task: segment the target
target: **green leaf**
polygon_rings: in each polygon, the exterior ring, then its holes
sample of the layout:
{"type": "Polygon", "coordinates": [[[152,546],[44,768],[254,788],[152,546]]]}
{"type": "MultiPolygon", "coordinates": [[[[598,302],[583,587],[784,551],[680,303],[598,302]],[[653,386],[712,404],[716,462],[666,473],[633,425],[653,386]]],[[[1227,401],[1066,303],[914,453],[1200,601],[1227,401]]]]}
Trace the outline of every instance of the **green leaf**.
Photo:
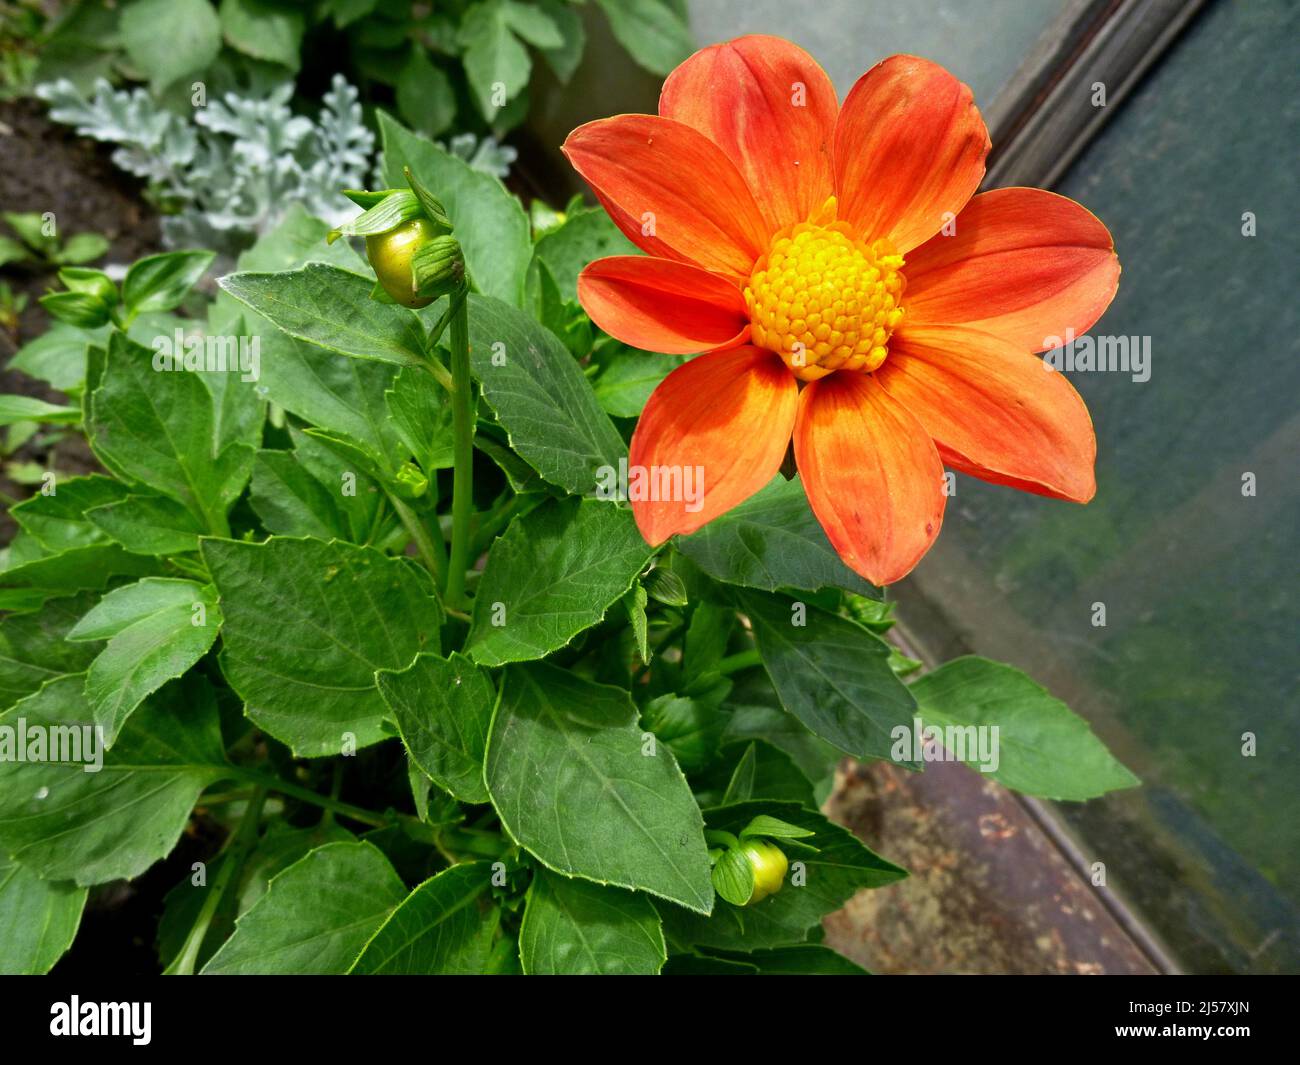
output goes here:
{"type": "Polygon", "coordinates": [[[676,538],[677,548],[711,576],[720,581],[770,591],[785,588],[814,592],[826,587],[840,588],[866,595],[878,596],[878,592],[842,563],[812,513],[799,480],[787,481],[778,476],[757,494],[693,534],[676,538]]]}
{"type": "Polygon", "coordinates": [[[24,345],[9,362],[9,367],[46,382],[55,389],[66,392],[80,387],[85,375],[86,350],[93,343],[101,342],[107,337],[107,329],[88,331],[54,321],[47,331],[24,345]]]}
{"type": "Polygon", "coordinates": [[[95,597],[89,593],[51,599],[33,613],[13,614],[0,618],[0,708],[9,708],[19,699],[36,691],[46,682],[61,676],[83,672],[101,649],[99,645],[68,643],[65,637],[94,602],[95,597]]]}
{"type": "MultiPolygon", "coordinates": [[[[117,576],[154,576],[160,568],[155,560],[129,554],[115,544],[90,544],[32,560],[0,572],[0,590],[20,590],[31,592],[31,596],[17,598],[49,597],[84,590],[102,589],[117,576]]],[[[11,609],[6,602],[0,609],[11,609]]],[[[0,604],[5,600],[0,593],[0,604]]]]}
{"type": "Polygon", "coordinates": [[[416,46],[411,48],[398,76],[396,87],[396,101],[401,117],[414,129],[425,136],[433,137],[443,133],[456,118],[456,99],[450,80],[442,70],[431,62],[424,48],[416,46]]]}
{"type": "Polygon", "coordinates": [[[255,59],[278,64],[296,73],[300,64],[299,56],[305,24],[303,13],[263,0],[220,0],[220,23],[227,43],[236,50],[255,59]]]}
{"type": "Polygon", "coordinates": [[[488,665],[539,658],[567,644],[574,636],[600,621],[609,607],[627,592],[652,553],[637,529],[630,513],[604,501],[569,499],[548,501],[517,520],[493,544],[474,599],[473,618],[464,651],[477,662],[488,665]]]}
{"type": "Polygon", "coordinates": [[[155,94],[184,77],[199,73],[216,59],[221,47],[221,25],[217,14],[206,0],[136,0],[123,9],[120,22],[122,44],[135,67],[147,75],[155,94]]]}
{"type": "MultiPolygon", "coordinates": [[[[843,756],[841,752],[811,733],[799,720],[782,707],[778,696],[765,672],[756,669],[739,678],[724,704],[729,719],[723,737],[724,744],[757,739],[769,744],[789,757],[806,779],[815,782],[822,782],[831,776],[843,756]]],[[[763,753],[760,747],[759,756],[761,766],[763,753]]],[[[792,796],[771,796],[787,798],[792,796]]]]}
{"type": "Polygon", "coordinates": [[[645,587],[639,582],[634,582],[633,586],[623,597],[623,603],[627,611],[639,658],[645,664],[649,664],[651,657],[649,642],[648,617],[646,611],[648,599],[645,587]]]}
{"type": "Polygon", "coordinates": [[[640,415],[650,395],[669,373],[687,361],[685,356],[650,353],[634,349],[618,343],[604,345],[592,359],[598,369],[592,383],[597,400],[605,411],[615,417],[636,417],[640,415]]]}
{"type": "Polygon", "coordinates": [[[182,504],[211,531],[224,530],[228,508],[241,493],[251,472],[259,425],[254,423],[243,439],[223,440],[218,428],[214,398],[202,374],[187,372],[155,372],[150,352],[115,332],[111,338],[101,384],[91,393],[88,426],[92,448],[107,467],[124,478],[165,494],[182,504]]]}
{"type": "Polygon", "coordinates": [[[202,969],[204,975],[293,974],[344,974],[372,935],[405,896],[405,887],[386,857],[372,843],[339,841],[316,848],[271,880],[267,892],[238,919],[235,932],[202,969]]]}
{"type": "Polygon", "coordinates": [[[105,541],[107,535],[87,517],[87,512],[92,508],[124,500],[130,492],[127,488],[113,479],[98,474],[52,482],[50,494],[41,492],[12,507],[10,513],[22,528],[42,543],[49,551],[54,552],[105,541]]]}
{"type": "Polygon", "coordinates": [[[213,645],[222,621],[214,588],[186,580],[147,578],[111,591],[79,621],[67,638],[72,641],[109,640],[88,670],[85,691],[96,725],[103,729],[105,744],[113,744],[124,722],[148,695],[189,670],[213,645]]]}
{"type": "Polygon", "coordinates": [[[466,162],[442,150],[433,142],[410,132],[382,111],[378,114],[382,138],[384,178],[389,187],[405,187],[405,166],[441,200],[455,228],[454,234],[464,254],[468,274],[476,290],[520,308],[524,303],[524,279],[532,252],[528,221],[518,200],[493,176],[472,169],[466,162]]]}
{"type": "Polygon", "coordinates": [[[451,468],[453,464],[452,412],[447,393],[428,372],[408,366],[398,373],[391,388],[384,395],[392,426],[415,459],[426,472],[443,468],[451,468]]]}
{"type": "Polygon", "coordinates": [[[996,767],[986,774],[1005,786],[1029,795],[1059,800],[1084,801],[1110,791],[1137,786],[1141,782],[1109,753],[1084,720],[1017,668],[974,656],[959,658],[916,680],[910,688],[918,703],[917,714],[924,728],[935,726],[944,730],[948,750],[975,769],[987,770],[988,741],[981,746],[976,730],[996,730],[996,767]]]}
{"type": "Polygon", "coordinates": [[[41,296],[38,301],[47,312],[61,323],[79,328],[90,330],[104,326],[110,321],[112,307],[97,295],[82,292],[68,291],[60,291],[41,296]]]}
{"type": "Polygon", "coordinates": [[[508,435],[512,448],[548,481],[575,495],[589,494],[601,483],[611,487],[627,451],[621,437],[598,403],[581,369],[557,338],[524,313],[493,299],[471,297],[469,308],[472,369],[481,386],[484,398],[508,435]]]}
{"type": "Polygon", "coordinates": [[[748,964],[756,967],[759,975],[869,975],[868,971],[822,944],[804,944],[796,946],[757,950],[746,953],[723,953],[719,960],[730,963],[748,964]]]}
{"type": "Polygon", "coordinates": [[[88,891],[70,882],[46,880],[10,859],[0,849],[0,942],[4,945],[0,955],[0,975],[38,975],[46,973],[71,945],[79,926],[88,891]]]}
{"type": "Polygon", "coordinates": [[[906,686],[899,681],[889,666],[889,645],[853,622],[808,604],[795,604],[783,598],[755,592],[737,593],[738,606],[751,618],[756,643],[764,664],[785,708],[816,735],[854,757],[890,758],[894,743],[893,730],[900,726],[910,729],[915,703],[906,686]]]}
{"type": "Polygon", "coordinates": [[[346,516],[341,512],[329,490],[306,469],[293,452],[278,450],[263,450],[258,452],[253,471],[250,493],[250,504],[267,529],[272,533],[289,536],[309,536],[325,540],[351,538],[346,516]]]}
{"type": "Polygon", "coordinates": [[[290,336],[351,357],[405,365],[419,365],[423,360],[423,337],[418,318],[407,309],[370,300],[372,280],[333,265],[312,262],[295,271],[276,273],[237,273],[220,278],[221,289],[267,318],[290,336]]]}
{"type": "Polygon", "coordinates": [[[377,550],[338,542],[273,537],[261,544],[205,539],[201,551],[217,587],[223,616],[221,665],[227,680],[247,704],[246,712],[261,727],[304,757],[338,754],[352,736],[358,748],[387,738],[382,723],[388,711],[375,685],[375,671],[404,669],[420,651],[438,651],[442,616],[429,575],[406,559],[388,558],[377,550]]]}
{"type": "Polygon", "coordinates": [[[80,264],[94,261],[106,253],[111,245],[106,237],[97,233],[78,233],[71,236],[57,252],[55,256],[56,261],[62,264],[80,264]]]}
{"type": "Polygon", "coordinates": [[[529,975],[657,975],[667,957],[659,916],[646,896],[557,875],[539,868],[529,889],[519,940],[523,971],[529,975]]]}
{"type": "Polygon", "coordinates": [[[177,251],[150,256],[137,261],[129,268],[122,286],[122,298],[128,314],[133,317],[142,313],[171,311],[180,305],[187,293],[204,275],[215,257],[215,253],[208,251],[177,251]]]}
{"type": "Polygon", "coordinates": [[[695,43],[687,23],[668,0],[597,0],[609,20],[614,36],[639,65],[654,74],[666,76],[695,50],[695,43]]]}
{"type": "Polygon", "coordinates": [[[649,700],[642,712],[642,722],[645,728],[654,733],[657,739],[668,746],[684,769],[692,772],[706,765],[716,754],[719,740],[726,723],[726,715],[720,712],[711,700],[666,693],[649,700]]]}
{"type": "Polygon", "coordinates": [[[740,838],[757,837],[766,837],[776,839],[796,839],[814,836],[816,833],[811,829],[790,823],[766,814],[761,814],[754,817],[739,833],[740,838]]]}
{"type": "Polygon", "coordinates": [[[491,886],[492,867],[487,861],[457,864],[421,884],[395,908],[365,946],[348,972],[355,974],[389,974],[412,975],[437,974],[481,974],[487,966],[501,911],[484,896],[491,886]]]}
{"type": "Polygon", "coordinates": [[[75,407],[50,403],[36,398],[19,395],[7,394],[0,396],[0,426],[12,425],[17,422],[29,421],[50,424],[75,424],[81,420],[81,411],[75,407]]]}
{"type": "Polygon", "coordinates": [[[104,752],[92,738],[88,744],[90,710],[83,693],[84,677],[77,675],[56,679],[0,716],[0,726],[15,727],[23,719],[29,737],[38,725],[44,735],[71,743],[72,761],[0,761],[0,849],[46,879],[72,879],[82,886],[135,877],[173,849],[202,790],[231,773],[224,756],[215,700],[208,683],[194,674],[155,693],[131,716],[111,750],[104,752]],[[102,766],[95,771],[93,758],[84,758],[88,751],[102,755],[102,766]]]}
{"type": "Polygon", "coordinates": [[[198,539],[205,531],[195,517],[180,503],[160,495],[132,493],[119,502],[94,507],[86,512],[86,518],[129,552],[148,555],[169,555],[198,551],[198,539]]]}
{"type": "Polygon", "coordinates": [[[718,857],[711,874],[712,884],[720,897],[735,906],[745,906],[753,895],[755,887],[754,870],[747,857],[739,850],[725,849],[718,857]]]}
{"type": "Polygon", "coordinates": [[[882,887],[905,877],[907,872],[873,853],[847,830],[833,824],[818,812],[802,809],[795,803],[755,801],[705,811],[707,827],[735,834],[761,813],[813,832],[806,840],[816,851],[790,849],[791,871],[780,890],[754,906],[719,905],[708,919],[676,907],[659,905],[666,935],[672,943],[714,949],[749,951],[804,943],[824,916],[838,909],[860,889],[882,887]]]}
{"type": "Polygon", "coordinates": [[[458,653],[446,659],[430,654],[421,654],[403,671],[380,671],[376,677],[380,693],[395,718],[401,737],[415,764],[436,783],[463,802],[486,803],[489,798],[483,779],[483,764],[491,718],[498,698],[489,673],[458,653]]]}
{"type": "Polygon", "coordinates": [[[538,46],[541,52],[559,81],[567,85],[580,63],[586,45],[586,34],[581,15],[572,7],[560,0],[538,0],[538,5],[560,33],[561,43],[555,46],[538,46]]]}
{"type": "Polygon", "coordinates": [[[489,740],[486,762],[487,786],[506,832],[552,870],[602,883],[647,891],[706,915],[713,906],[713,894],[700,814],[680,769],[664,745],[646,745],[627,691],[590,682],[546,663],[509,667],[489,740]]]}
{"type": "MultiPolygon", "coordinates": [[[[527,85],[531,71],[531,59],[527,50],[515,35],[510,14],[512,8],[519,7],[508,0],[483,0],[468,9],[458,32],[458,42],[462,47],[464,69],[480,111],[489,123],[493,122],[506,102],[527,85]],[[502,91],[500,102],[494,100],[499,85],[502,91]]],[[[557,47],[564,42],[552,25],[552,35],[547,38],[549,47],[557,47]]]]}
{"type": "Polygon", "coordinates": [[[571,302],[577,300],[576,282],[579,274],[591,261],[608,256],[641,254],[640,250],[619,230],[602,208],[580,208],[568,214],[560,225],[550,230],[537,240],[534,251],[537,260],[546,264],[564,299],[571,302]]]}

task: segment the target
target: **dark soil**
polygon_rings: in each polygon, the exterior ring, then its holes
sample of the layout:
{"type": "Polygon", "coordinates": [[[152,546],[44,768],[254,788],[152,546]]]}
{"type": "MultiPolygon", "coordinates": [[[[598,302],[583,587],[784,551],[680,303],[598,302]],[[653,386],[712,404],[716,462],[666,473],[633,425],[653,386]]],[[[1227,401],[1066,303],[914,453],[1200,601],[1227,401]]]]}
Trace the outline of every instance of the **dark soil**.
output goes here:
{"type": "MultiPolygon", "coordinates": [[[[0,209],[11,212],[53,212],[61,235],[87,231],[100,232],[112,242],[102,261],[87,265],[126,264],[161,247],[156,213],[143,200],[139,183],[112,166],[109,147],[78,138],[66,127],[49,122],[39,100],[0,100],[0,209]]],[[[0,328],[0,393],[21,394],[59,403],[66,399],[40,382],[6,368],[17,349],[47,330],[49,317],[36,301],[47,291],[59,287],[53,270],[28,269],[12,264],[0,269],[0,278],[17,294],[25,294],[29,300],[14,334],[0,328]]],[[[60,434],[55,441],[40,433],[10,458],[17,462],[32,462],[67,476],[97,468],[83,440],[75,434],[60,434]]],[[[0,468],[0,493],[9,498],[24,498],[31,488],[15,483],[0,468]]],[[[8,543],[15,529],[6,513],[0,521],[0,543],[8,543]]]]}

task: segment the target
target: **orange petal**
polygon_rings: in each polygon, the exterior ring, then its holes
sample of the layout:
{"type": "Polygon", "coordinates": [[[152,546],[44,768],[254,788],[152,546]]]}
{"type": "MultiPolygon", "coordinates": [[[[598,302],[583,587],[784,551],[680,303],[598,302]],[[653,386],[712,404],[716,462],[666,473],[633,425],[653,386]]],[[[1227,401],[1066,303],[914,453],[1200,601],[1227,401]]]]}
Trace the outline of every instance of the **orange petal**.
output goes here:
{"type": "Polygon", "coordinates": [[[577,294],[584,309],[601,329],[632,347],[672,354],[685,354],[739,345],[747,338],[748,312],[739,288],[730,281],[694,266],[660,258],[629,255],[609,257],[590,263],[577,278],[577,294]]]}
{"type": "Polygon", "coordinates": [[[755,261],[767,245],[768,228],[743,178],[723,152],[700,132],[679,122],[655,116],[628,114],[591,122],[574,129],[562,147],[565,156],[588,183],[613,220],[632,242],[649,254],[684,261],[740,279],[747,277],[755,261]]]}
{"type": "Polygon", "coordinates": [[[866,239],[886,238],[897,252],[906,253],[939,231],[946,221],[945,213],[957,214],[975,192],[984,174],[984,161],[991,143],[969,89],[940,66],[919,57],[902,55],[887,58],[861,77],[846,98],[835,130],[834,155],[840,219],[851,222],[866,239]]]}
{"type": "Polygon", "coordinates": [[[1120,269],[1110,235],[1103,223],[1075,201],[1044,190],[1009,187],[975,196],[956,219],[954,235],[937,234],[907,257],[905,303],[908,323],[965,324],[1002,338],[1027,351],[1043,351],[1060,345],[1068,331],[1081,336],[1097,321],[1116,293],[1120,269]]]}
{"type": "Polygon", "coordinates": [[[772,230],[808,219],[834,192],[831,147],[839,103],[831,80],[814,59],[796,45],[777,37],[752,35],[702,49],[678,66],[665,82],[659,102],[659,114],[694,127],[720,147],[740,171],[772,230]]]}
{"type": "Polygon", "coordinates": [[[895,582],[910,572],[938,536],[944,512],[943,469],[936,447],[920,423],[869,376],[854,372],[838,372],[808,385],[802,390],[794,438],[796,460],[812,510],[845,564],[878,586],[895,582]]]}
{"type": "Polygon", "coordinates": [[[1094,496],[1096,439],[1085,403],[1065,377],[1019,346],[964,326],[914,326],[909,323],[891,340],[889,358],[876,374],[884,388],[922,423],[935,441],[945,464],[981,479],[1039,494],[1084,503],[1094,496]]]}
{"type": "Polygon", "coordinates": [[[628,487],[636,522],[647,542],[657,545],[675,534],[689,534],[748,498],[769,482],[781,466],[793,428],[798,400],[797,382],[775,353],[747,345],[698,357],[674,370],[653,392],[641,416],[630,445],[628,487]],[[651,495],[678,497],[654,500],[651,495]]]}

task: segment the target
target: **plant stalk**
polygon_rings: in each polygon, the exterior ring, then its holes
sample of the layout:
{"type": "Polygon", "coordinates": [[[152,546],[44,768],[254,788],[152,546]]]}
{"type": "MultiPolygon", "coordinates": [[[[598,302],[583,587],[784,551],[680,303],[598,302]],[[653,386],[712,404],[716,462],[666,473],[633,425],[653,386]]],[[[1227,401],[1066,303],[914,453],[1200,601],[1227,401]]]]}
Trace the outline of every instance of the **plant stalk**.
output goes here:
{"type": "Polygon", "coordinates": [[[474,416],[472,402],[466,289],[462,287],[453,297],[450,322],[453,422],[453,466],[452,531],[444,601],[448,608],[459,611],[464,608],[465,574],[469,563],[470,529],[472,514],[472,483],[474,416]]]}

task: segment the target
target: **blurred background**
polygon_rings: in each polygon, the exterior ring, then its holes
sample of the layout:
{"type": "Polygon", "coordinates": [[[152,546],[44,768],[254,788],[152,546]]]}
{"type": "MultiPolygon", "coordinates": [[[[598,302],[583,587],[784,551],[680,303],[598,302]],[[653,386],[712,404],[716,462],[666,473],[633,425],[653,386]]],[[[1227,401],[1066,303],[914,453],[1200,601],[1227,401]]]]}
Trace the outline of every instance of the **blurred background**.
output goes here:
{"type": "MultiPolygon", "coordinates": [[[[306,113],[327,129],[334,74],[344,74],[367,110],[383,106],[502,178],[512,190],[558,206],[583,189],[556,150],[573,125],[620,111],[654,111],[661,77],[692,47],[752,32],[787,36],[821,60],[842,96],[873,62],[900,51],[939,61],[972,87],[994,137],[987,187],[1037,184],[1079,200],[1109,225],[1124,269],[1117,298],[1094,332],[1150,344],[1149,380],[1114,371],[1071,374],[1093,415],[1099,441],[1097,498],[1085,509],[959,478],[938,545],[895,595],[908,647],[930,662],[970,651],[1018,664],[1084,717],[1145,785],[1086,805],[1021,801],[951,764],[912,778],[884,767],[848,767],[832,806],[877,849],[912,869],[914,878],[832,921],[835,944],[878,971],[1271,972],[1300,970],[1300,775],[1297,771],[1297,532],[1300,522],[1297,314],[1296,147],[1300,140],[1300,6],[1292,0],[940,0],[899,5],[865,0],[606,0],[536,4],[567,27],[561,47],[527,19],[488,25],[500,1],[423,4],[334,0],[308,6],[259,0],[133,0],[127,3],[3,3],[0,207],[9,212],[44,211],[53,195],[73,228],[101,233],[118,262],[193,231],[230,240],[231,254],[274,218],[273,204],[311,195],[311,182],[211,190],[207,203],[176,202],[174,178],[194,176],[181,144],[141,144],[149,107],[176,109],[200,73],[212,94],[235,89],[256,102],[226,123],[251,140],[306,113]],[[513,56],[508,103],[484,106],[480,38],[486,34],[513,56]],[[210,16],[219,50],[159,73],[210,16]],[[93,99],[97,75],[154,102],[93,99]],[[177,24],[153,23],[165,55],[152,54],[132,7],[177,24]]],[[[40,330],[33,305],[44,280],[11,257],[0,298],[6,361],[40,330]]],[[[7,439],[5,478],[21,485],[21,442],[7,439]]],[[[5,392],[31,386],[10,372],[5,392]]],[[[251,174],[272,173],[273,151],[251,174]]],[[[28,350],[17,365],[42,365],[28,350]]]]}

